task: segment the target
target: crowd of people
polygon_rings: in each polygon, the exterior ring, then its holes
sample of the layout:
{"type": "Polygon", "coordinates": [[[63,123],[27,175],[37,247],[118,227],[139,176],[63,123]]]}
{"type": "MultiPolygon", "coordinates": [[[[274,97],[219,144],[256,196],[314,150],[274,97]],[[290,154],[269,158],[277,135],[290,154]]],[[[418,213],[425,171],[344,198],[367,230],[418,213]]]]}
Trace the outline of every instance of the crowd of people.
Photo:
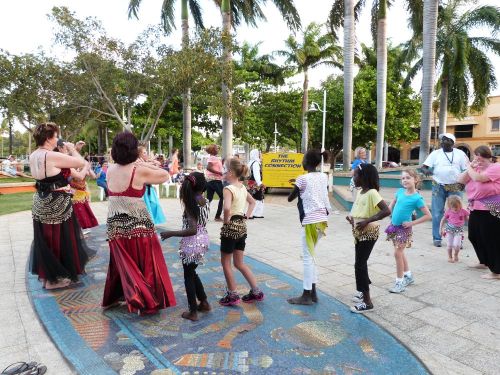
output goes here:
{"type": "MultiPolygon", "coordinates": [[[[102,304],[106,310],[124,302],[131,313],[151,314],[177,303],[155,226],[166,221],[153,185],[162,184],[181,172],[180,167],[174,160],[166,167],[164,161],[150,157],[131,132],[119,133],[113,141],[109,166],[102,162],[96,174],[80,153],[84,143],[74,144],[58,139],[58,125],[47,123],[35,127],[34,136],[38,148],[30,156],[31,173],[37,181],[33,207],[34,239],[31,254],[30,271],[37,275],[46,289],[66,287],[78,281],[78,276],[84,273],[86,262],[96,253],[86,245],[82,230],[98,225],[89,205],[86,177],[98,178],[104,174],[108,198],[107,235],[110,251],[109,265],[102,304]]],[[[372,310],[374,305],[370,294],[368,260],[378,238],[382,219],[391,215],[390,223],[384,231],[394,246],[395,266],[395,282],[389,293],[402,293],[415,282],[405,251],[412,243],[412,227],[432,218],[434,246],[440,246],[443,236],[447,241],[448,258],[451,263],[458,262],[464,236],[464,224],[469,221],[469,238],[476,252],[480,268],[489,268],[490,272],[481,277],[500,280],[500,255],[496,246],[500,239],[500,165],[492,162],[491,150],[485,146],[478,147],[470,164],[455,147],[453,134],[440,135],[441,149],[432,152],[424,163],[424,173],[433,175],[432,215],[419,191],[420,176],[415,169],[402,169],[401,184],[389,206],[381,196],[378,171],[372,164],[361,161],[353,163],[352,184],[357,193],[347,220],[352,227],[355,247],[354,265],[356,285],[351,312],[360,313],[372,310]],[[469,202],[468,210],[462,207],[461,195],[465,188],[469,202]]],[[[207,225],[210,215],[210,205],[215,193],[219,198],[214,221],[222,221],[220,249],[221,263],[226,282],[226,293],[218,302],[224,306],[263,301],[264,294],[251,270],[245,263],[244,253],[247,240],[247,219],[264,217],[264,190],[259,150],[252,150],[248,165],[236,157],[221,160],[217,145],[209,145],[206,171],[197,170],[185,175],[180,184],[180,198],[183,210],[181,230],[161,231],[160,238],[181,237],[179,255],[184,271],[184,281],[189,308],[181,317],[194,321],[199,319],[198,313],[212,310],[197,270],[210,246],[207,225]],[[232,265],[242,274],[248,283],[249,292],[241,297],[237,292],[232,265]]],[[[293,181],[294,186],[288,198],[290,202],[298,198],[297,204],[302,233],[303,291],[300,296],[288,298],[290,304],[311,305],[319,301],[316,289],[318,281],[316,248],[328,225],[328,216],[332,209],[329,200],[327,175],[318,171],[319,165],[328,158],[325,152],[310,150],[304,155],[303,166],[305,173],[293,181]]],[[[360,160],[367,155],[359,152],[360,160]]]]}

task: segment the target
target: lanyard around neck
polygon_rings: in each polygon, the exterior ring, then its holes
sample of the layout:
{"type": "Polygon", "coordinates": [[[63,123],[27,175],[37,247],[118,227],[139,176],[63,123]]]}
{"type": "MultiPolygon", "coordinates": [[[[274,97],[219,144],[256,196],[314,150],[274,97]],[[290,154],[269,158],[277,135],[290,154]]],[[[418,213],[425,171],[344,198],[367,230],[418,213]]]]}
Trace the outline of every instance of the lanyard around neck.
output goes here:
{"type": "Polygon", "coordinates": [[[443,149],[443,152],[447,160],[449,161],[450,165],[453,165],[454,155],[453,149],[451,152],[452,154],[451,161],[450,159],[445,151],[443,149]]]}

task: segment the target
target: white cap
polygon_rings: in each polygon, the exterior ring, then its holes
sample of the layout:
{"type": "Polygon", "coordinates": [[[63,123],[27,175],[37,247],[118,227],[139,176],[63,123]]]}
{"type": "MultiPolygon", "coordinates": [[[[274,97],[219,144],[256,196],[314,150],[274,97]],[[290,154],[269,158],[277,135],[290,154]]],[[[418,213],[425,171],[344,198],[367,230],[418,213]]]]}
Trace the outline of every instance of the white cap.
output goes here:
{"type": "Polygon", "coordinates": [[[439,137],[440,141],[441,140],[443,136],[444,137],[451,139],[455,144],[456,140],[456,139],[454,135],[450,133],[442,133],[444,134],[440,134],[439,137]]]}

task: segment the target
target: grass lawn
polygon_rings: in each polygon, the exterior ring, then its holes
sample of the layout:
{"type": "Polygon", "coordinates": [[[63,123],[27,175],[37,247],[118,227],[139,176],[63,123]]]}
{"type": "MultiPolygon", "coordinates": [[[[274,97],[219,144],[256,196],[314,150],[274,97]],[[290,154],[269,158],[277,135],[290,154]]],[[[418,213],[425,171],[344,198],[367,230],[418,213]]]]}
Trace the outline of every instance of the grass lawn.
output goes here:
{"type": "Polygon", "coordinates": [[[31,178],[19,177],[0,177],[0,184],[5,183],[12,183],[31,182],[35,182],[35,179],[31,178]]]}
{"type": "MultiPolygon", "coordinates": [[[[0,195],[0,215],[3,215],[27,210],[31,210],[32,206],[33,198],[33,192],[28,192],[24,193],[4,194],[0,195]]],[[[98,188],[95,181],[89,181],[88,183],[89,189],[91,193],[91,199],[96,202],[99,201],[99,193],[98,188]]],[[[0,183],[23,182],[34,181],[31,179],[27,179],[18,177],[20,178],[10,178],[0,179],[0,183]]]]}
{"type": "Polygon", "coordinates": [[[33,192],[23,192],[25,193],[4,194],[0,195],[0,215],[3,215],[26,210],[31,210],[32,206],[33,198],[33,192]]]}

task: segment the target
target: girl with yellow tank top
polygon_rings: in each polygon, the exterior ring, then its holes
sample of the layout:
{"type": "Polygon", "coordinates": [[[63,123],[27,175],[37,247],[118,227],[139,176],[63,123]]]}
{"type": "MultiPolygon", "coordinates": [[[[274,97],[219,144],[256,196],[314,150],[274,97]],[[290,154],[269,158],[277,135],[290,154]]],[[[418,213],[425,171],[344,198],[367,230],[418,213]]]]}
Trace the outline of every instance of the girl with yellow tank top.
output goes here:
{"type": "Polygon", "coordinates": [[[221,255],[221,261],[227,285],[227,291],[224,297],[220,299],[219,303],[224,306],[232,306],[240,303],[241,300],[246,303],[252,303],[256,301],[261,301],[265,298],[263,292],[258,288],[256,280],[251,270],[244,262],[244,251],[246,243],[247,231],[244,215],[245,210],[245,206],[248,202],[246,217],[250,217],[255,207],[255,201],[241,182],[239,178],[247,176],[249,168],[236,158],[232,158],[227,161],[227,171],[224,176],[225,181],[229,184],[223,189],[223,207],[224,223],[221,229],[221,243],[220,247],[221,255]],[[241,299],[236,290],[236,284],[231,265],[231,261],[237,270],[238,269],[248,282],[251,288],[248,294],[244,295],[241,299]]]}

